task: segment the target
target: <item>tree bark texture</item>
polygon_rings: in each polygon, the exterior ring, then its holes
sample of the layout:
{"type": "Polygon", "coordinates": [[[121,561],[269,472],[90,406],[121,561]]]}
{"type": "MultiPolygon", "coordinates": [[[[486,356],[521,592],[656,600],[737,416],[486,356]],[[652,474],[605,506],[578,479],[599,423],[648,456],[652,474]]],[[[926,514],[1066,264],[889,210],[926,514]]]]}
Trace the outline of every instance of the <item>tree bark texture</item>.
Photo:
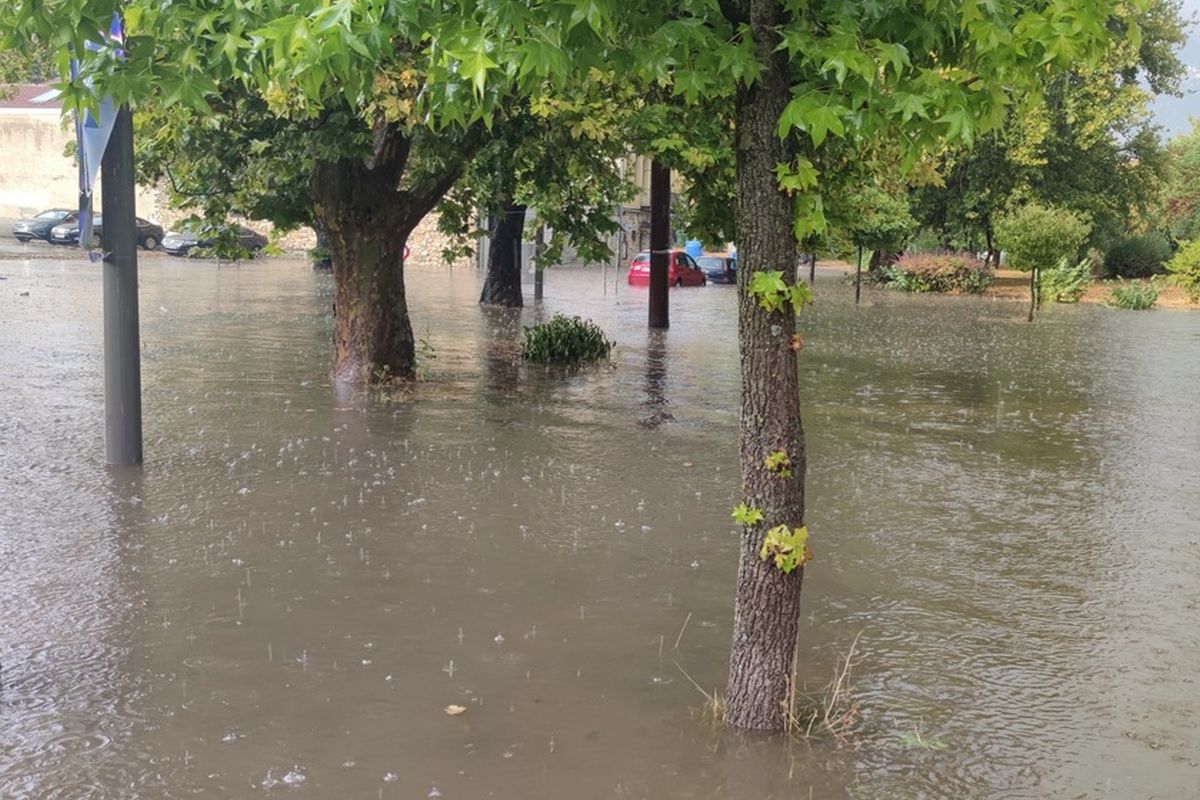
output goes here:
{"type": "Polygon", "coordinates": [[[444,171],[407,186],[404,177],[413,141],[397,125],[379,121],[374,128],[374,143],[370,157],[316,162],[312,178],[311,189],[315,225],[326,232],[332,257],[335,288],[335,323],[332,377],[341,383],[366,384],[413,378],[415,371],[415,344],[405,296],[403,255],[409,234],[457,180],[462,164],[478,144],[472,135],[457,143],[464,158],[454,159],[444,171]]]}
{"type": "Polygon", "coordinates": [[[740,90],[737,98],[736,169],[737,193],[736,218],[739,235],[739,336],[742,372],[740,451],[744,502],[763,511],[764,521],[742,531],[730,671],[726,694],[725,720],[731,727],[774,732],[786,726],[802,584],[802,568],[787,574],[758,556],[766,530],[777,525],[802,526],[804,517],[805,444],[799,406],[797,357],[790,345],[796,326],[790,303],[783,311],[766,312],[747,289],[755,272],[779,270],[788,284],[795,281],[796,245],[792,230],[793,204],[789,197],[776,189],[775,166],[791,157],[789,144],[777,136],[777,122],[791,95],[786,55],[777,50],[778,28],[785,20],[781,5],[773,0],[748,0],[749,18],[760,61],[767,67],[754,86],[740,90]],[[779,449],[788,452],[793,476],[785,478],[766,469],[763,459],[779,449]]]}
{"type": "Polygon", "coordinates": [[[522,265],[519,256],[527,206],[510,201],[505,203],[502,211],[493,216],[489,229],[489,244],[486,276],[479,302],[485,305],[519,308],[523,305],[521,278],[522,265]]]}

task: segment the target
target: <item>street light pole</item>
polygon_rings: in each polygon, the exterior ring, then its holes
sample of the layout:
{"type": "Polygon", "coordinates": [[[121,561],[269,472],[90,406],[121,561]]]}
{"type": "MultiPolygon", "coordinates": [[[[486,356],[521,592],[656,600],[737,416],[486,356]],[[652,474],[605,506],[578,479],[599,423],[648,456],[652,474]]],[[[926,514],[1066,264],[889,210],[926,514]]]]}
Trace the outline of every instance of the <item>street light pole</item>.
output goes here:
{"type": "Polygon", "coordinates": [[[122,106],[117,113],[115,124],[101,163],[103,219],[102,236],[103,264],[105,439],[106,461],[111,465],[140,465],[143,458],[141,409],[138,299],[132,117],[128,106],[122,106]]]}

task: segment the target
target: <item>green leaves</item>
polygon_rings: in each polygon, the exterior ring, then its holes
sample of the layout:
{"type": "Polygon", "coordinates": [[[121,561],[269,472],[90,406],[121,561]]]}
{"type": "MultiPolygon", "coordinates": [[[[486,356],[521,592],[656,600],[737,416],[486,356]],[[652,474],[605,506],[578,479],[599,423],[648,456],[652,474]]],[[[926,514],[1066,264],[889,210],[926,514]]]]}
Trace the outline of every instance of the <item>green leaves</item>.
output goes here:
{"type": "Polygon", "coordinates": [[[781,115],[778,126],[778,131],[781,138],[786,137],[794,129],[801,129],[810,135],[814,147],[820,147],[829,133],[833,133],[838,136],[844,136],[846,131],[842,117],[848,113],[846,109],[836,104],[828,98],[824,100],[814,93],[806,93],[794,98],[788,104],[781,115]]]}
{"type": "Polygon", "coordinates": [[[764,515],[760,508],[746,506],[746,502],[742,502],[732,510],[732,518],[741,525],[748,527],[752,527],[762,521],[764,515]]]}
{"type": "Polygon", "coordinates": [[[768,312],[774,312],[783,308],[786,303],[790,302],[795,313],[799,313],[803,306],[813,301],[812,289],[805,282],[789,284],[784,280],[782,271],[759,271],[752,274],[747,289],[748,293],[757,298],[761,307],[768,312]]]}
{"type": "Polygon", "coordinates": [[[800,155],[790,163],[777,165],[776,170],[777,181],[781,190],[789,194],[806,191],[815,188],[818,180],[819,172],[810,160],[800,155]]]}
{"type": "Polygon", "coordinates": [[[786,450],[779,450],[771,453],[765,457],[763,463],[765,468],[770,472],[780,478],[786,479],[793,477],[790,458],[786,450]]]}
{"type": "Polygon", "coordinates": [[[473,85],[477,96],[482,96],[487,80],[489,70],[497,69],[499,64],[488,55],[492,47],[482,30],[477,30],[466,36],[460,47],[446,49],[448,54],[459,60],[459,74],[473,85]]]}
{"type": "Polygon", "coordinates": [[[779,525],[769,530],[764,537],[759,556],[762,561],[772,559],[776,567],[785,574],[789,574],[812,559],[812,553],[807,547],[808,531],[806,526],[793,529],[786,525],[779,525]]]}

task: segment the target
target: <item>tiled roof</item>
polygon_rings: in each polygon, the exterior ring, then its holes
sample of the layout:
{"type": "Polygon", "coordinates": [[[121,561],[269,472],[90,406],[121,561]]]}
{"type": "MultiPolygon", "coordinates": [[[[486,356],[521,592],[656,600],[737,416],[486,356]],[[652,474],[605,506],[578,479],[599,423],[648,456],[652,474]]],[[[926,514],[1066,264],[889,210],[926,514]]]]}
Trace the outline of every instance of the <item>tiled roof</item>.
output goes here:
{"type": "Polygon", "coordinates": [[[61,103],[57,98],[57,92],[50,85],[44,84],[19,84],[0,86],[0,109],[52,110],[61,108],[61,103]]]}

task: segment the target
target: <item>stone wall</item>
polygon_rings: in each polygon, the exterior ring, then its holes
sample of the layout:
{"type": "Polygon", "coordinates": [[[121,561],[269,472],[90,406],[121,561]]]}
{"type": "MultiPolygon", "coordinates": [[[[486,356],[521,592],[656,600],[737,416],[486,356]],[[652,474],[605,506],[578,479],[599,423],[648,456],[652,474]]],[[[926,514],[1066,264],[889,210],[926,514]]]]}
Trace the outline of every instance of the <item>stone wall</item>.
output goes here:
{"type": "MultiPolygon", "coordinates": [[[[0,109],[0,152],[3,156],[3,167],[0,171],[0,217],[25,217],[53,207],[74,208],[77,204],[77,168],[74,159],[63,154],[75,133],[55,109],[0,109]]],[[[437,230],[437,212],[427,216],[411,234],[408,243],[410,251],[409,264],[421,268],[451,266],[458,268],[475,266],[476,258],[466,257],[447,265],[441,254],[449,243],[448,238],[437,230]]],[[[190,215],[190,210],[171,207],[165,186],[136,188],[137,214],[170,230],[183,218],[190,215]]],[[[284,251],[302,253],[316,246],[315,232],[308,228],[302,228],[282,235],[277,242],[284,251]]],[[[621,260],[626,260],[642,246],[638,230],[647,226],[634,208],[626,211],[627,238],[621,260]]],[[[249,220],[243,223],[269,236],[273,229],[269,222],[249,220]]],[[[579,261],[573,252],[566,252],[564,261],[567,266],[579,261]]],[[[530,264],[533,246],[529,241],[525,247],[525,264],[530,264]]]]}
{"type": "MultiPolygon", "coordinates": [[[[74,132],[56,109],[32,111],[0,108],[0,152],[3,156],[3,167],[0,171],[0,217],[26,217],[49,208],[75,208],[78,203],[78,170],[74,159],[64,154],[67,145],[74,141],[74,132]]],[[[136,198],[138,215],[158,222],[160,209],[153,190],[138,188],[136,198]]],[[[98,199],[100,190],[98,184],[94,193],[98,199]]]]}

